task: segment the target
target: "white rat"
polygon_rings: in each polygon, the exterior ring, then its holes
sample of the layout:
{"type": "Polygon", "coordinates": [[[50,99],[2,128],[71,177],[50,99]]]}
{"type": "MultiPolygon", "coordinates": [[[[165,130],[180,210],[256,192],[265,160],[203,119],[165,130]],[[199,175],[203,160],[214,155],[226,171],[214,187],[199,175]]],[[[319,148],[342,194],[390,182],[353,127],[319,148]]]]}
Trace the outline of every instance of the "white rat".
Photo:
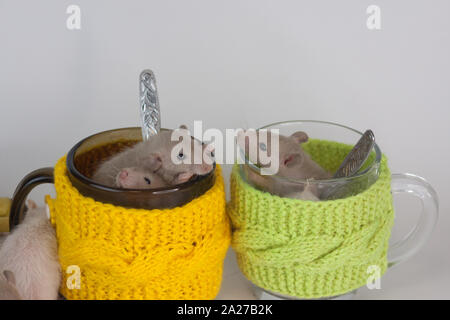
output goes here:
{"type": "Polygon", "coordinates": [[[57,253],[57,243],[54,230],[51,225],[44,207],[39,207],[31,200],[27,202],[28,208],[24,220],[8,235],[0,249],[0,270],[9,270],[14,273],[16,280],[15,282],[17,290],[23,299],[54,300],[58,298],[58,292],[61,280],[61,273],[57,253]]]}
{"type": "MultiPolygon", "coordinates": [[[[173,130],[167,130],[158,133],[145,142],[141,142],[103,162],[93,174],[92,179],[102,184],[109,186],[115,186],[117,176],[122,169],[133,167],[143,170],[150,170],[158,175],[169,185],[177,185],[186,182],[196,175],[203,175],[208,173],[213,169],[213,165],[205,162],[203,157],[206,147],[199,141],[190,137],[190,148],[186,148],[178,150],[176,156],[181,163],[177,164],[173,162],[171,156],[174,149],[181,142],[171,140],[173,130]],[[201,164],[194,163],[194,158],[201,159],[201,164]]],[[[182,125],[180,129],[186,129],[182,125]]]]}
{"type": "Polygon", "coordinates": [[[0,276],[0,300],[20,300],[22,299],[16,287],[16,283],[14,273],[8,270],[4,270],[0,276]]]}
{"type": "Polygon", "coordinates": [[[132,167],[130,168],[124,168],[117,174],[116,179],[116,186],[121,188],[128,189],[150,189],[161,188],[169,185],[159,176],[151,170],[141,167],[132,167]]]}
{"type": "Polygon", "coordinates": [[[260,167],[264,167],[261,160],[261,152],[271,155],[272,149],[271,142],[273,137],[279,144],[279,167],[276,176],[264,175],[260,175],[244,165],[245,173],[249,181],[258,188],[279,196],[306,200],[319,201],[317,187],[313,184],[308,184],[304,185],[288,181],[290,180],[294,181],[299,179],[304,180],[316,180],[330,178],[331,174],[325,170],[310,157],[300,145],[308,140],[308,135],[304,132],[300,131],[296,132],[289,136],[279,135],[268,130],[266,142],[261,140],[259,134],[256,134],[257,151],[256,158],[249,150],[250,139],[245,136],[247,132],[241,130],[238,134],[238,143],[245,152],[250,161],[260,167]],[[287,178],[286,180],[280,179],[276,177],[287,178]]]}

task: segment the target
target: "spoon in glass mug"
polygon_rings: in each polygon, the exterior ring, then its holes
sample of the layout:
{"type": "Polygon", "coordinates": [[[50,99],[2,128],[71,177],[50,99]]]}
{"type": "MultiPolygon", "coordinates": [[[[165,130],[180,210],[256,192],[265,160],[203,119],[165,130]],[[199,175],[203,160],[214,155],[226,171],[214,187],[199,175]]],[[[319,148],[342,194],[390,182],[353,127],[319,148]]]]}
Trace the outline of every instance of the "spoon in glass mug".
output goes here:
{"type": "MultiPolygon", "coordinates": [[[[360,169],[369,156],[373,147],[375,143],[375,138],[374,134],[371,130],[367,130],[358,141],[351,151],[346,157],[332,178],[335,179],[339,178],[350,177],[356,174],[360,169]]],[[[348,194],[350,190],[345,186],[349,185],[344,183],[345,184],[339,184],[328,189],[324,191],[321,197],[324,200],[329,200],[334,199],[341,198],[348,194]]]]}

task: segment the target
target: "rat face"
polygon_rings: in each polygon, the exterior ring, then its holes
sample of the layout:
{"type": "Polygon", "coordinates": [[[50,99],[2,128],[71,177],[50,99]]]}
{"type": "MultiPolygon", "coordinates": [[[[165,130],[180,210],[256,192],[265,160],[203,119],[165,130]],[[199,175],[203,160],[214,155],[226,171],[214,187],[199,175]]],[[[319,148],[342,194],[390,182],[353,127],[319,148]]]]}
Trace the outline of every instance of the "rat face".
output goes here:
{"type": "Polygon", "coordinates": [[[261,168],[265,168],[272,167],[273,174],[277,174],[281,176],[298,176],[299,169],[302,165],[305,158],[305,154],[300,144],[308,140],[307,134],[301,131],[296,132],[288,137],[279,134],[274,132],[264,130],[256,131],[251,129],[246,131],[240,131],[237,138],[238,144],[245,153],[249,160],[261,168]],[[294,171],[297,174],[293,175],[294,171]]]}
{"type": "Polygon", "coordinates": [[[135,167],[128,168],[124,168],[117,174],[116,179],[116,185],[121,188],[128,189],[150,189],[159,188],[167,186],[163,179],[151,170],[150,169],[135,167]]]}
{"type": "Polygon", "coordinates": [[[158,168],[158,174],[168,183],[172,185],[180,184],[186,182],[195,176],[208,174],[213,169],[214,155],[213,150],[192,137],[189,136],[181,141],[170,141],[157,152],[152,152],[147,158],[147,162],[151,167],[158,168]]]}

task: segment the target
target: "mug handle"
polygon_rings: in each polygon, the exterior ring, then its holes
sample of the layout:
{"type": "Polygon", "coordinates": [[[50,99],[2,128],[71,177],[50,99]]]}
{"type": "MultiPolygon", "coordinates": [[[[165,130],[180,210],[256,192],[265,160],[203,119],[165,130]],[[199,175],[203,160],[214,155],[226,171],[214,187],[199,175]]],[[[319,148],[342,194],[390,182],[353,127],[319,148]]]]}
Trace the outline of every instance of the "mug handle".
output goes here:
{"type": "Polygon", "coordinates": [[[26,198],[33,188],[40,184],[45,183],[54,183],[54,170],[51,166],[46,168],[42,168],[34,171],[25,176],[18,185],[14,193],[10,209],[9,221],[9,225],[10,231],[23,220],[24,215],[25,203],[26,198]]]}
{"type": "Polygon", "coordinates": [[[400,193],[408,193],[420,198],[422,205],[422,209],[417,223],[413,229],[404,239],[398,241],[390,246],[388,252],[388,266],[391,267],[410,258],[418,252],[424,245],[430,237],[438,219],[438,213],[439,207],[437,194],[433,187],[422,177],[412,174],[404,173],[406,174],[393,174],[391,181],[391,190],[393,195],[400,193]]]}

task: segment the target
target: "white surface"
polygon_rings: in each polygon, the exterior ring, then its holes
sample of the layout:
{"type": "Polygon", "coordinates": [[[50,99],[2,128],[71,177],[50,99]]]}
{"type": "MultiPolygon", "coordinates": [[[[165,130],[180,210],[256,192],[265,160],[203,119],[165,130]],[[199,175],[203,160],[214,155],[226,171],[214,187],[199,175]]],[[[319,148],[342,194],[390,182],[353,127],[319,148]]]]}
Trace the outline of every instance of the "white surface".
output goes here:
{"type": "MultiPolygon", "coordinates": [[[[164,127],[174,127],[182,123],[192,126],[194,120],[202,119],[205,127],[229,128],[247,126],[259,126],[276,121],[294,119],[317,119],[337,122],[362,130],[370,128],[375,132],[379,145],[388,156],[392,172],[412,172],[425,177],[436,188],[441,200],[441,217],[435,233],[424,249],[408,262],[389,271],[382,281],[382,290],[361,290],[356,297],[365,299],[394,298],[450,298],[450,220],[449,216],[450,110],[450,2],[446,0],[424,1],[360,1],[265,1],[261,0],[199,1],[85,1],[44,1],[0,0],[0,196],[11,195],[18,181],[32,169],[52,165],[78,141],[89,134],[111,128],[138,125],[138,75],[143,68],[152,68],[157,76],[164,127]],[[82,30],[67,31],[65,10],[69,4],[79,4],[82,14],[82,30]],[[366,27],[366,9],[371,3],[381,6],[382,31],[369,31],[366,27]]],[[[250,298],[249,286],[242,278],[231,255],[227,258],[222,291],[219,298],[250,298]]],[[[407,232],[417,214],[416,202],[404,199],[397,204],[396,233],[407,232]]],[[[33,198],[39,199],[52,188],[44,187],[33,193],[33,198]]]]}

